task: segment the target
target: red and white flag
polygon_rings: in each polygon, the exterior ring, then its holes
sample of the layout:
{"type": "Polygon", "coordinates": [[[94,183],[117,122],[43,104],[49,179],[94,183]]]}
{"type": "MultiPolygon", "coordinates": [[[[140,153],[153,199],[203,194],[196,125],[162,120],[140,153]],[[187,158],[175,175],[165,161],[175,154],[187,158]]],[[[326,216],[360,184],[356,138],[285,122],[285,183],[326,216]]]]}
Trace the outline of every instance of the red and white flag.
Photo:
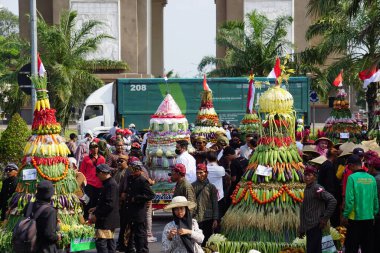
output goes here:
{"type": "Polygon", "coordinates": [[[274,78],[276,79],[281,75],[280,60],[277,56],[274,68],[272,70],[267,77],[270,78],[274,78]]]}
{"type": "Polygon", "coordinates": [[[255,88],[253,84],[254,80],[254,78],[253,74],[250,74],[249,79],[249,83],[247,99],[247,109],[251,114],[253,111],[253,105],[255,94],[255,88]]]}
{"type": "Polygon", "coordinates": [[[203,85],[203,89],[206,91],[211,91],[211,89],[209,87],[207,83],[206,75],[204,75],[203,85]]]}
{"type": "Polygon", "coordinates": [[[45,75],[46,71],[46,70],[44,66],[40,57],[40,55],[38,52],[37,63],[38,71],[38,75],[42,77],[45,75]]]}
{"type": "Polygon", "coordinates": [[[380,70],[376,68],[371,68],[373,69],[362,70],[364,71],[359,72],[359,78],[363,81],[363,88],[367,88],[368,85],[373,82],[379,82],[380,80],[380,70]]]}
{"type": "Polygon", "coordinates": [[[338,75],[334,80],[332,84],[337,87],[342,87],[343,85],[343,70],[341,70],[341,71],[338,75]]]}

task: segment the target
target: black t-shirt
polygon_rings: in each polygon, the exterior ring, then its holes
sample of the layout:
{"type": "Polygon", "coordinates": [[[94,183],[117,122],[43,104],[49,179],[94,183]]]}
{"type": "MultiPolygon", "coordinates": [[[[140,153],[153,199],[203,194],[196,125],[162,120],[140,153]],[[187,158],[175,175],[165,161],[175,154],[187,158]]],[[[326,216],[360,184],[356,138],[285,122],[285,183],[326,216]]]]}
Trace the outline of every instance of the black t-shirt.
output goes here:
{"type": "Polygon", "coordinates": [[[231,177],[237,176],[236,177],[236,181],[234,182],[239,182],[241,178],[245,171],[246,167],[247,167],[249,162],[246,158],[242,157],[238,157],[231,162],[230,167],[231,173],[231,177]]]}

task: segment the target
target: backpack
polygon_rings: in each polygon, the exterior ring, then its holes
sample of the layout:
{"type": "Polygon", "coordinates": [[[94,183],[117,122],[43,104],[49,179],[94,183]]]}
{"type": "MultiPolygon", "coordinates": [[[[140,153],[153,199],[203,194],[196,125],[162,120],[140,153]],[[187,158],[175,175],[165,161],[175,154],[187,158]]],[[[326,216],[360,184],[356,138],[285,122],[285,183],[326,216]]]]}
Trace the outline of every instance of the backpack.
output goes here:
{"type": "Polygon", "coordinates": [[[36,220],[43,211],[50,206],[47,204],[40,207],[32,214],[33,203],[35,202],[31,202],[28,207],[25,218],[18,222],[15,227],[13,231],[12,244],[14,253],[32,253],[36,252],[37,248],[37,243],[36,245],[37,237],[37,227],[36,220]]]}

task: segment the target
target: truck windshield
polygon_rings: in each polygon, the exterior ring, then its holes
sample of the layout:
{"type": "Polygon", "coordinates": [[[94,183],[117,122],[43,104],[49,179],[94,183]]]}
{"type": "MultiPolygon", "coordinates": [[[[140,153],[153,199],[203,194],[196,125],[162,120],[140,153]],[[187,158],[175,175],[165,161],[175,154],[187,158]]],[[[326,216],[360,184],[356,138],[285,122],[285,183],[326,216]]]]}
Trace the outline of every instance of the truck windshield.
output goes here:
{"type": "Polygon", "coordinates": [[[101,105],[90,105],[86,107],[85,111],[84,120],[88,120],[94,118],[98,116],[102,116],[103,114],[103,106],[101,105]]]}

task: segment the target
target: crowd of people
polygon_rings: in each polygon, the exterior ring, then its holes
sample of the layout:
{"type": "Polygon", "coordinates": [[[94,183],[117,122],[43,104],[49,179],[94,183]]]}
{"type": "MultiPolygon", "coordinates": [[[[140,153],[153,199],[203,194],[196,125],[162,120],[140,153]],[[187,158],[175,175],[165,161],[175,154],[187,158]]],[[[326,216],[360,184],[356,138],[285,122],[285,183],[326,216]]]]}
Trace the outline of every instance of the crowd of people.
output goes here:
{"type": "MultiPolygon", "coordinates": [[[[84,219],[95,224],[96,234],[96,247],[98,252],[149,252],[148,243],[157,241],[152,232],[152,201],[156,195],[150,187],[156,183],[150,176],[145,162],[146,136],[140,136],[133,123],[126,129],[119,129],[117,122],[108,134],[96,138],[89,130],[83,139],[78,141],[76,134],[71,134],[67,144],[71,152],[69,160],[72,168],[77,170],[77,178],[83,187],[78,194],[84,205],[84,219]],[[121,229],[116,243],[114,239],[116,227],[121,229]]],[[[304,200],[301,206],[299,236],[307,235],[307,253],[321,252],[322,229],[330,222],[333,227],[343,225],[347,227],[345,251],[357,253],[360,247],[362,253],[380,252],[380,248],[375,242],[380,235],[379,197],[380,191],[380,158],[377,152],[369,151],[365,152],[364,146],[334,145],[328,138],[322,137],[314,141],[296,135],[298,148],[306,164],[304,200]]],[[[165,252],[203,252],[202,248],[213,233],[220,232],[220,221],[231,204],[230,196],[247,168],[249,160],[258,144],[259,134],[245,134],[244,139],[237,129],[227,122],[223,122],[226,133],[217,133],[216,143],[209,142],[202,136],[191,135],[191,142],[184,140],[177,141],[175,152],[177,156],[175,165],[170,167],[170,180],[175,183],[172,201],[163,209],[173,214],[173,220],[166,225],[162,233],[162,247],[165,252]],[[190,145],[196,149],[189,153],[190,145]]],[[[9,164],[5,169],[7,175],[0,194],[1,218],[3,220],[7,211],[7,200],[16,189],[18,165],[9,164]]],[[[38,190],[41,196],[36,196],[40,203],[49,201],[52,195],[49,183],[40,183],[38,190]]],[[[58,240],[53,227],[48,235],[49,247],[58,240]]],[[[51,220],[49,213],[53,210],[44,210],[45,223],[51,220]]]]}

